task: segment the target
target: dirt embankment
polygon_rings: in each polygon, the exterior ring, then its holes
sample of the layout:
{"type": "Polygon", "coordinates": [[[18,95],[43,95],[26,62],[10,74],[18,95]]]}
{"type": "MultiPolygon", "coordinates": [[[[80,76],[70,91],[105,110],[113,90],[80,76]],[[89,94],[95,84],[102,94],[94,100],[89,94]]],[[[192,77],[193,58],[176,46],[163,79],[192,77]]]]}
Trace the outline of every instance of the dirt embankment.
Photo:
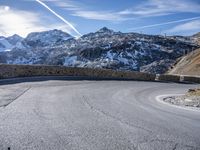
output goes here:
{"type": "Polygon", "coordinates": [[[177,64],[175,64],[174,68],[169,71],[168,74],[174,74],[185,75],[200,76],[200,49],[198,49],[194,51],[185,56],[179,60],[177,64]]]}

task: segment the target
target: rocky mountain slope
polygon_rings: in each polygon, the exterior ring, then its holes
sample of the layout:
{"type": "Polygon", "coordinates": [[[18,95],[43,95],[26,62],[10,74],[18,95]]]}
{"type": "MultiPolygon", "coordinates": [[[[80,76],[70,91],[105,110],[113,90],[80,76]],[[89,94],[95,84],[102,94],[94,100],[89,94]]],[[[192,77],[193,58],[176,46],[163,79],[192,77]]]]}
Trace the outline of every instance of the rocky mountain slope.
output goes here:
{"type": "Polygon", "coordinates": [[[200,49],[198,49],[181,58],[177,63],[178,64],[175,64],[174,68],[169,71],[169,74],[176,74],[189,75],[200,76],[200,49]]]}
{"type": "Polygon", "coordinates": [[[120,70],[130,70],[154,73],[164,73],[175,63],[176,59],[182,56],[185,52],[189,52],[199,47],[194,41],[194,38],[178,36],[170,37],[147,35],[135,33],[126,33],[116,32],[105,27],[96,32],[87,34],[77,39],[62,31],[58,30],[44,31],[46,32],[31,33],[25,38],[19,42],[9,51],[0,51],[0,63],[17,64],[37,64],[60,65],[76,67],[106,68],[120,70]]]}
{"type": "Polygon", "coordinates": [[[192,37],[197,44],[200,45],[200,32],[198,32],[198,33],[193,35],[192,37]]]}
{"type": "MultiPolygon", "coordinates": [[[[189,75],[200,76],[200,49],[197,49],[193,51],[182,57],[178,59],[173,68],[168,71],[169,74],[176,74],[189,75]]],[[[200,45],[200,33],[198,33],[192,36],[195,42],[199,45],[200,45]]]]}
{"type": "Polygon", "coordinates": [[[5,51],[11,51],[15,46],[16,48],[18,43],[19,44],[23,39],[23,38],[15,34],[16,35],[11,36],[6,38],[7,37],[0,36],[0,52],[5,51]]]}

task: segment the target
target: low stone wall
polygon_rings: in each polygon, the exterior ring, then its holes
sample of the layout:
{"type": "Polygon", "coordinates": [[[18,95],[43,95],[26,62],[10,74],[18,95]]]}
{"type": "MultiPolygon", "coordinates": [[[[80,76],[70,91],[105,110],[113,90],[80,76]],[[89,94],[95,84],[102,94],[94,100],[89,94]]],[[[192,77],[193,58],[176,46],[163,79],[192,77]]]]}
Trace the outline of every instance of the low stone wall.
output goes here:
{"type": "Polygon", "coordinates": [[[118,71],[106,69],[101,69],[81,68],[76,68],[61,66],[55,66],[35,65],[14,65],[0,64],[0,79],[14,78],[19,77],[25,77],[46,76],[64,76],[83,77],[87,77],[87,79],[110,79],[131,80],[151,81],[172,82],[179,82],[186,83],[184,82],[191,83],[200,83],[200,77],[185,76],[175,75],[158,75],[145,73],[129,71],[118,71]]]}
{"type": "Polygon", "coordinates": [[[155,75],[151,74],[137,72],[125,71],[118,71],[103,69],[80,68],[76,68],[60,66],[54,66],[34,65],[11,65],[1,64],[0,67],[0,77],[1,79],[19,77],[24,77],[43,76],[77,76],[84,77],[99,78],[118,79],[124,79],[137,80],[150,81],[154,81],[155,79],[155,75]]]}
{"type": "Polygon", "coordinates": [[[200,83],[200,77],[196,77],[188,76],[184,76],[184,80],[185,82],[196,83],[200,83]]]}
{"type": "Polygon", "coordinates": [[[158,75],[160,76],[156,78],[158,78],[157,81],[161,81],[172,82],[187,83],[200,83],[200,77],[191,76],[177,75],[158,75]]]}
{"type": "Polygon", "coordinates": [[[162,81],[171,82],[180,82],[180,76],[176,75],[163,75],[165,74],[161,75],[158,77],[158,81],[162,81]]]}

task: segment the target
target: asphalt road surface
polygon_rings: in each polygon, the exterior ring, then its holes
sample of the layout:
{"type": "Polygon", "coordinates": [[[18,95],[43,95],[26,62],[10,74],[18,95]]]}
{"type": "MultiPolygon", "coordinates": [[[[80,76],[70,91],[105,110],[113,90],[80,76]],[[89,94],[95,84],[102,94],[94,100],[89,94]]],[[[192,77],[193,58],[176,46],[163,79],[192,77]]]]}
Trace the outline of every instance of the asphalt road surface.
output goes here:
{"type": "Polygon", "coordinates": [[[200,111],[196,111],[178,108],[160,102],[155,98],[159,95],[168,94],[180,94],[185,92],[188,88],[197,87],[198,85],[181,84],[173,83],[163,83],[135,81],[80,81],[48,80],[50,81],[16,83],[16,84],[0,85],[0,149],[5,150],[74,150],[167,150],[200,150],[200,111]]]}

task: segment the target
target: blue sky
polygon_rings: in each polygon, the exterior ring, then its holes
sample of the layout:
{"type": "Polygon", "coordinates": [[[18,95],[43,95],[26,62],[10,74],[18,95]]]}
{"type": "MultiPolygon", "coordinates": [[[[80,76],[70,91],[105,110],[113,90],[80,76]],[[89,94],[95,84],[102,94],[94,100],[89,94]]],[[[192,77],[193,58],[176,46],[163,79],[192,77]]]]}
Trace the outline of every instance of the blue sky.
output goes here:
{"type": "Polygon", "coordinates": [[[75,36],[79,36],[86,33],[93,32],[105,26],[116,31],[127,32],[140,32],[148,34],[162,34],[166,33],[168,35],[190,35],[200,31],[200,0],[0,0],[0,36],[9,36],[16,33],[24,37],[31,32],[43,31],[57,28],[67,32],[75,36]]]}

